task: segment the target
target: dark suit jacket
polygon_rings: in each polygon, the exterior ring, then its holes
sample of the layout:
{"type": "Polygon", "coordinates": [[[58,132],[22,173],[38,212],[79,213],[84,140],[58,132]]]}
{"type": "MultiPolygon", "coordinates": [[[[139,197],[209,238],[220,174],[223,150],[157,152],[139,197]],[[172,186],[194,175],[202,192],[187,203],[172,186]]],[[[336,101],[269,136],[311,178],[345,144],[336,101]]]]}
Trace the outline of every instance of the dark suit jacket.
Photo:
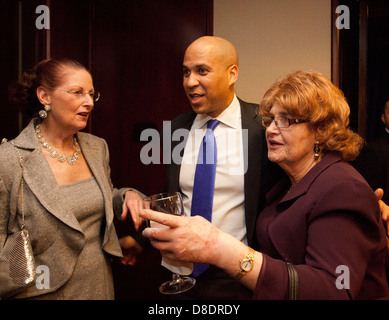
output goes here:
{"type": "MultiPolygon", "coordinates": [[[[243,146],[248,149],[247,170],[244,176],[244,205],[248,244],[255,247],[255,224],[259,211],[264,207],[266,193],[282,174],[279,167],[268,161],[267,154],[267,148],[265,138],[265,132],[258,120],[256,113],[257,104],[247,103],[239,99],[241,108],[242,124],[242,129],[248,129],[248,144],[243,146]]],[[[201,299],[233,299],[239,297],[236,295],[239,290],[240,284],[218,269],[212,267],[198,278],[195,288],[187,292],[194,298],[201,299]],[[212,288],[208,286],[201,289],[202,285],[208,283],[212,288]],[[194,293],[198,291],[197,295],[194,293]]],[[[174,191],[180,191],[179,186],[180,164],[172,163],[167,168],[167,190],[171,192],[174,191]]],[[[172,121],[171,130],[173,132],[178,129],[186,129],[189,131],[197,114],[192,111],[181,115],[172,121]]],[[[171,141],[171,150],[173,150],[181,141],[171,141]]]]}
{"type": "Polygon", "coordinates": [[[362,151],[360,155],[353,163],[355,167],[363,176],[367,181],[374,191],[375,190],[381,187],[384,191],[383,201],[388,204],[389,200],[389,133],[385,132],[381,137],[367,144],[367,145],[362,151]]]}
{"type": "MultiPolygon", "coordinates": [[[[261,213],[257,222],[257,236],[261,251],[264,255],[264,263],[257,284],[255,299],[287,299],[288,291],[288,276],[286,262],[295,264],[299,276],[299,299],[388,299],[388,285],[385,272],[385,261],[387,254],[387,241],[376,198],[368,184],[352,166],[341,160],[340,153],[334,152],[328,154],[300,181],[288,192],[290,185],[289,179],[281,180],[268,194],[268,206],[261,213]],[[337,289],[336,279],[341,276],[347,276],[344,266],[348,267],[349,289],[337,289]]],[[[348,282],[341,280],[346,286],[348,282]]]]}

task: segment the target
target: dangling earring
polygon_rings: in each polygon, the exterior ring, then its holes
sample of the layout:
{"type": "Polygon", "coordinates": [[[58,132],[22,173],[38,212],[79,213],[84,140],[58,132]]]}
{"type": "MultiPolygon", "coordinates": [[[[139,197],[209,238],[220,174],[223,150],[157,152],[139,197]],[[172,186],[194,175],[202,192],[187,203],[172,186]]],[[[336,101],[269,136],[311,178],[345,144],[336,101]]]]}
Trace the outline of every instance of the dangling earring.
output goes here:
{"type": "Polygon", "coordinates": [[[319,144],[317,141],[314,146],[314,157],[316,161],[320,156],[320,154],[321,148],[320,150],[319,144]]]}
{"type": "Polygon", "coordinates": [[[49,105],[45,105],[44,108],[44,110],[40,110],[39,112],[39,116],[43,119],[47,118],[47,111],[48,113],[51,109],[51,106],[49,105]]]}

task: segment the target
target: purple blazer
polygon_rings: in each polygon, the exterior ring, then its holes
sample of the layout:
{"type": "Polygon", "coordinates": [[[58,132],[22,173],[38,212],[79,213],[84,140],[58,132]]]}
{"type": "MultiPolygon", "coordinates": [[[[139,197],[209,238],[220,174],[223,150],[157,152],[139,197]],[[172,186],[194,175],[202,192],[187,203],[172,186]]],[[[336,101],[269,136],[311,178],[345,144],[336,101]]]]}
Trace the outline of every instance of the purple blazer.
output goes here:
{"type": "Polygon", "coordinates": [[[322,160],[313,168],[288,192],[290,185],[289,178],[282,179],[267,195],[268,206],[261,212],[257,221],[256,234],[260,250],[264,255],[264,261],[254,294],[254,299],[288,299],[288,275],[286,263],[293,263],[297,269],[299,281],[299,299],[389,299],[389,292],[385,269],[387,250],[386,231],[380,215],[378,204],[374,193],[367,183],[353,167],[342,159],[340,153],[332,152],[324,156],[322,160]]]}

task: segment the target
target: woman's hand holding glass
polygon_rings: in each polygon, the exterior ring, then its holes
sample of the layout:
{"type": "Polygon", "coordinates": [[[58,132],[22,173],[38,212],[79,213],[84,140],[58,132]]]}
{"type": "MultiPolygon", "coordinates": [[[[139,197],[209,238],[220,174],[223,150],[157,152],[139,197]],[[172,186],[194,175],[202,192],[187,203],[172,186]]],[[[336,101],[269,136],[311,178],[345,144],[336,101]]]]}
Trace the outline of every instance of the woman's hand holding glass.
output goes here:
{"type": "MultiPolygon", "coordinates": [[[[179,275],[188,275],[192,273],[193,267],[192,263],[181,263],[175,260],[170,260],[163,256],[162,262],[162,266],[173,272],[173,279],[164,283],[160,286],[160,292],[166,294],[177,294],[191,289],[195,284],[195,279],[190,277],[182,277],[179,275]]],[[[162,216],[169,217],[175,216],[179,218],[185,214],[182,199],[180,193],[176,192],[177,193],[161,193],[144,198],[144,209],[152,209],[158,211],[162,216]]],[[[154,220],[149,222],[152,229],[163,230],[168,231],[170,228],[164,224],[154,220]]]]}
{"type": "Polygon", "coordinates": [[[202,217],[198,216],[191,217],[167,215],[156,211],[145,209],[140,214],[142,218],[170,227],[168,228],[160,228],[156,227],[146,228],[143,232],[143,236],[149,238],[152,245],[161,252],[163,256],[169,259],[197,263],[204,263],[215,264],[218,259],[215,249],[218,241],[220,230],[215,227],[208,221],[202,217]]]}
{"type": "MultiPolygon", "coordinates": [[[[139,214],[143,219],[151,220],[169,227],[169,229],[161,228],[146,228],[143,232],[143,236],[149,238],[152,245],[161,252],[162,256],[170,259],[198,263],[206,263],[218,267],[228,274],[233,275],[238,271],[239,261],[247,255],[247,245],[229,234],[217,228],[204,218],[199,216],[193,216],[189,217],[168,215],[151,210],[144,210],[139,214]]],[[[254,269],[238,281],[242,283],[251,290],[254,290],[262,264],[262,254],[256,251],[254,269]]]]}

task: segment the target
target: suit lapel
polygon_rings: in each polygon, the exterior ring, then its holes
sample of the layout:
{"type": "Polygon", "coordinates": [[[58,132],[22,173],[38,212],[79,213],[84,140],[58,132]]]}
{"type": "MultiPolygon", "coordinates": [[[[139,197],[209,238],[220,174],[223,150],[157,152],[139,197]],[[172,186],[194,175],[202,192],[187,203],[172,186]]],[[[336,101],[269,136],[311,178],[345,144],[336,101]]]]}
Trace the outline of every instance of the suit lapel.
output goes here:
{"type": "Polygon", "coordinates": [[[93,140],[89,139],[87,135],[79,132],[79,143],[84,157],[91,171],[99,185],[102,190],[103,194],[107,192],[110,188],[106,179],[104,178],[105,176],[104,172],[102,171],[103,165],[99,164],[99,160],[96,156],[101,156],[101,150],[97,144],[93,140]]]}
{"type": "Polygon", "coordinates": [[[337,162],[342,161],[342,155],[338,152],[334,151],[328,153],[323,156],[322,160],[311,169],[293,188],[291,188],[290,192],[286,193],[284,197],[280,201],[278,205],[288,201],[293,200],[307,193],[311,187],[311,186],[318,176],[330,166],[337,162]]]}
{"type": "MultiPolygon", "coordinates": [[[[179,185],[179,178],[181,163],[175,163],[172,158],[171,165],[167,166],[167,191],[174,192],[180,190],[179,185]]],[[[195,114],[193,111],[186,113],[179,117],[175,119],[172,123],[171,134],[178,129],[186,129],[188,134],[191,127],[196,116],[196,112],[195,114]]],[[[181,141],[171,141],[171,152],[181,141]]],[[[184,147],[180,158],[182,161],[184,147]]],[[[187,139],[188,135],[184,138],[187,139]]],[[[173,138],[171,136],[169,139],[173,138]]]]}
{"type": "MultiPolygon", "coordinates": [[[[110,185],[110,181],[109,172],[104,172],[104,159],[100,159],[99,157],[102,157],[102,149],[101,147],[102,143],[97,144],[98,140],[90,139],[91,136],[83,133],[79,133],[79,142],[83,155],[99,186],[101,190],[103,196],[105,208],[106,226],[106,230],[110,230],[113,220],[113,214],[112,191],[112,186],[110,185]]],[[[104,236],[103,244],[107,243],[109,233],[105,231],[104,236]]]]}
{"type": "Polygon", "coordinates": [[[243,140],[243,148],[247,151],[243,154],[247,155],[247,159],[245,159],[245,163],[247,163],[247,170],[244,176],[244,198],[245,218],[248,243],[251,245],[254,233],[256,220],[259,209],[258,205],[260,196],[261,167],[262,165],[262,147],[263,131],[257,120],[255,109],[257,105],[246,103],[239,99],[241,109],[242,129],[248,131],[248,137],[247,141],[243,140]]]}
{"type": "Polygon", "coordinates": [[[15,140],[15,144],[20,150],[22,157],[22,165],[24,169],[23,176],[28,187],[45,209],[60,220],[69,226],[81,232],[82,232],[81,228],[73,213],[66,211],[67,204],[61,195],[60,187],[57,183],[47,162],[40,148],[40,145],[35,134],[34,125],[34,121],[33,119],[23,131],[15,140]]]}
{"type": "Polygon", "coordinates": [[[46,160],[41,150],[35,150],[24,162],[24,172],[23,176],[26,183],[32,192],[47,211],[69,226],[81,232],[82,231],[78,221],[75,217],[73,213],[66,210],[67,204],[61,194],[60,186],[58,185],[46,160]]]}

